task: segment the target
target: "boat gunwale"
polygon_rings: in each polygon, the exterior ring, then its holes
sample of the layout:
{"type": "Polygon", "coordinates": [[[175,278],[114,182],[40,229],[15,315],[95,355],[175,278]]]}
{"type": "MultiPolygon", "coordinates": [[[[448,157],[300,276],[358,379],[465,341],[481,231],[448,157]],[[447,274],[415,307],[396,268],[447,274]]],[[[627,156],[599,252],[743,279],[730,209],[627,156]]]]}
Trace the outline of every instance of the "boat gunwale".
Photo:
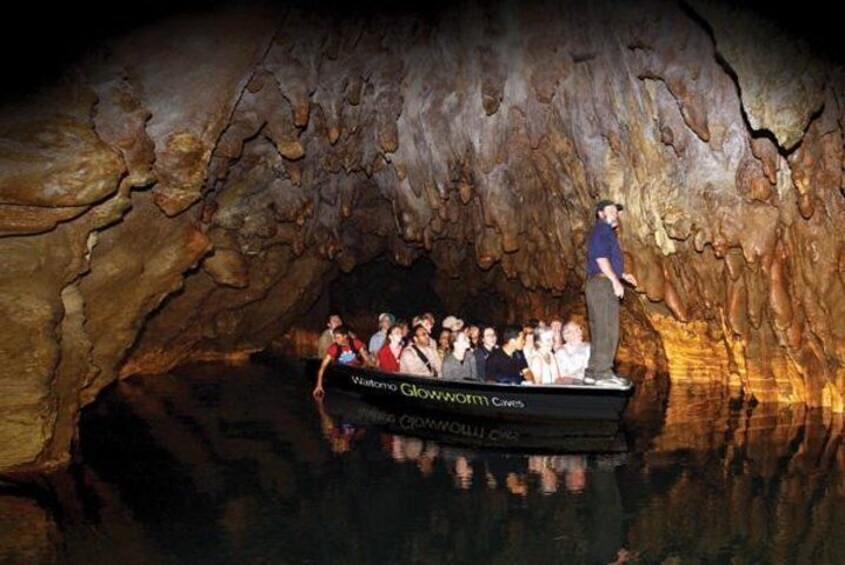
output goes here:
{"type": "Polygon", "coordinates": [[[326,371],[346,373],[359,372],[368,373],[384,380],[391,380],[404,381],[412,384],[433,385],[450,389],[466,389],[482,392],[504,392],[515,394],[533,396],[630,396],[633,392],[635,387],[632,383],[627,387],[607,387],[598,385],[580,384],[538,385],[522,385],[488,382],[477,382],[462,380],[450,380],[441,378],[397,372],[388,372],[358,365],[347,365],[332,363],[327,367],[326,371]]]}

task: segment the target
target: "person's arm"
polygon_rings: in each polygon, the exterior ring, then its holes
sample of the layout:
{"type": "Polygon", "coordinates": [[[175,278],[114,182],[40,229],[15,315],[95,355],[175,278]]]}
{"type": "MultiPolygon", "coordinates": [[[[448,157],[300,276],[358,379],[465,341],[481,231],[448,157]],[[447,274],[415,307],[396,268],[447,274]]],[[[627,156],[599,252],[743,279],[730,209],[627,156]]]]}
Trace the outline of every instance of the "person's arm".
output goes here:
{"type": "Polygon", "coordinates": [[[563,348],[555,354],[555,363],[557,367],[559,376],[558,381],[559,382],[564,379],[571,379],[576,377],[572,370],[569,355],[563,348]]]}
{"type": "Polygon", "coordinates": [[[622,278],[625,282],[627,282],[634,287],[637,287],[638,285],[637,281],[633,274],[629,273],[625,272],[627,273],[623,273],[622,278]]]}
{"type": "Polygon", "coordinates": [[[552,382],[554,383],[560,380],[562,376],[562,374],[555,355],[551,353],[552,377],[552,382]]]}
{"type": "MultiPolygon", "coordinates": [[[[532,375],[542,375],[542,361],[539,355],[533,355],[529,365],[529,371],[532,375]]],[[[523,379],[530,380],[524,375],[527,375],[523,372],[523,379]]],[[[542,382],[538,384],[543,384],[542,382]]]]}
{"type": "Polygon", "coordinates": [[[492,354],[485,360],[485,373],[484,377],[485,381],[492,382],[497,382],[499,375],[498,364],[496,361],[496,357],[492,354]]]}
{"type": "MultiPolygon", "coordinates": [[[[524,381],[535,383],[535,378],[531,368],[527,365],[522,369],[520,374],[524,381]]],[[[536,374],[540,375],[542,374],[542,370],[536,374]]]]}
{"type": "Polygon", "coordinates": [[[350,337],[350,345],[352,349],[356,354],[360,355],[362,361],[362,365],[366,367],[375,366],[375,362],[370,356],[367,351],[367,347],[361,341],[356,338],[350,337]]]}
{"type": "Polygon", "coordinates": [[[399,360],[400,372],[403,373],[416,374],[416,369],[413,363],[414,359],[417,356],[414,354],[410,354],[410,345],[409,348],[404,349],[400,355],[399,360]]]}
{"type": "Polygon", "coordinates": [[[611,281],[614,294],[617,298],[622,298],[624,295],[624,289],[621,282],[614,272],[609,259],[606,257],[598,257],[596,262],[601,272],[611,281]]]}
{"type": "Polygon", "coordinates": [[[376,366],[375,361],[371,358],[367,352],[366,348],[362,346],[360,350],[361,356],[363,360],[365,366],[376,366]]]}
{"type": "Polygon", "coordinates": [[[448,353],[444,359],[441,365],[441,370],[439,376],[444,379],[450,380],[454,379],[454,367],[453,363],[455,359],[452,353],[448,353]]]}
{"type": "Polygon", "coordinates": [[[323,398],[325,393],[322,385],[323,383],[323,376],[326,368],[332,360],[332,356],[330,354],[326,354],[320,367],[318,371],[317,380],[315,387],[312,393],[312,395],[314,398],[319,400],[323,398]]]}
{"type": "Polygon", "coordinates": [[[430,349],[433,354],[430,359],[430,363],[435,370],[436,374],[435,376],[440,377],[442,376],[442,359],[436,347],[430,347],[430,349]]]}

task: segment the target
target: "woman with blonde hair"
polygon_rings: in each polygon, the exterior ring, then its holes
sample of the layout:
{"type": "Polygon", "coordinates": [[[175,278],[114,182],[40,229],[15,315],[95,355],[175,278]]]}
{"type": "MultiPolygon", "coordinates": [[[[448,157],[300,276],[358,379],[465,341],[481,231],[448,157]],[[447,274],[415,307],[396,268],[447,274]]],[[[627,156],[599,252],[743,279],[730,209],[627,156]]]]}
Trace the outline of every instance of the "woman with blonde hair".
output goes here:
{"type": "Polygon", "coordinates": [[[590,355],[590,344],[583,341],[583,331],[581,326],[575,321],[571,321],[563,326],[562,334],[564,342],[563,346],[557,350],[555,354],[562,376],[566,380],[583,381],[584,377],[584,373],[589,361],[590,355]]]}
{"type": "Polygon", "coordinates": [[[545,327],[536,329],[536,337],[537,335],[535,350],[529,361],[529,366],[534,377],[535,384],[549,385],[557,383],[561,376],[553,350],[554,340],[552,328],[545,327]]]}

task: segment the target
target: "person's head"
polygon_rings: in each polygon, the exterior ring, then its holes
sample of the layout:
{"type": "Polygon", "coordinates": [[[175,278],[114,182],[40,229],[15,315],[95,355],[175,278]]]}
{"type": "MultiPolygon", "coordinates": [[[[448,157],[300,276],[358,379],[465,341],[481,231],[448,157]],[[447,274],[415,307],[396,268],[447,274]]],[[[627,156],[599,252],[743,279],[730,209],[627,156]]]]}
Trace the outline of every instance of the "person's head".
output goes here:
{"type": "Polygon", "coordinates": [[[574,456],[566,474],[565,485],[567,491],[573,493],[578,493],[583,492],[587,485],[587,468],[582,456],[574,456]]]}
{"type": "Polygon", "coordinates": [[[390,344],[396,345],[400,344],[404,337],[404,332],[401,326],[394,324],[387,331],[387,338],[390,344]]]}
{"type": "Polygon", "coordinates": [[[387,331],[394,323],[394,318],[391,314],[387,313],[381,313],[378,318],[379,322],[379,330],[387,331]]]}
{"type": "Polygon", "coordinates": [[[548,352],[552,350],[554,345],[554,331],[550,328],[539,328],[535,335],[535,345],[539,351],[548,352]]]}
{"type": "Polygon", "coordinates": [[[523,349],[525,342],[523,331],[519,326],[508,326],[503,330],[502,339],[503,345],[517,350],[523,349]]]}
{"type": "Polygon", "coordinates": [[[456,355],[462,357],[471,346],[471,344],[467,332],[453,332],[451,338],[451,346],[456,355]]]}
{"type": "Polygon", "coordinates": [[[562,336],[565,344],[577,345],[583,343],[583,331],[580,325],[576,321],[571,321],[563,326],[562,332],[562,336]]]}
{"type": "Polygon", "coordinates": [[[467,332],[470,342],[473,346],[477,346],[479,342],[481,336],[481,332],[479,327],[475,325],[468,326],[467,332]]]}
{"type": "Polygon", "coordinates": [[[427,329],[430,335],[434,327],[436,319],[432,313],[426,312],[420,317],[422,318],[421,322],[427,329]]]}
{"type": "Polygon", "coordinates": [[[402,332],[402,336],[403,338],[408,336],[410,329],[408,323],[403,320],[397,323],[397,325],[401,328],[402,332]]]}
{"type": "Polygon", "coordinates": [[[536,326],[530,321],[522,326],[522,332],[524,339],[524,345],[530,349],[535,346],[535,336],[536,326]]]}
{"type": "Polygon", "coordinates": [[[415,326],[413,330],[413,342],[419,346],[429,346],[429,332],[427,328],[421,323],[415,326]]]}
{"type": "Polygon", "coordinates": [[[328,316],[326,325],[328,329],[333,331],[334,329],[343,324],[342,317],[338,314],[332,314],[328,316]]]}
{"type": "Polygon", "coordinates": [[[596,215],[599,220],[607,223],[610,227],[614,228],[618,225],[619,217],[619,212],[625,208],[622,205],[608,199],[602,199],[596,205],[596,215]]]}
{"type": "Polygon", "coordinates": [[[497,341],[497,333],[494,327],[490,326],[485,326],[482,332],[482,342],[484,347],[488,349],[492,349],[496,345],[497,341]]]}
{"type": "MultiPolygon", "coordinates": [[[[438,345],[441,349],[446,350],[450,348],[451,343],[451,339],[453,332],[448,329],[442,329],[438,337],[438,345]]],[[[454,332],[457,333],[462,333],[460,332],[454,332]]]]}
{"type": "Polygon", "coordinates": [[[454,332],[462,330],[464,327],[464,323],[461,319],[451,315],[450,315],[443,319],[442,327],[450,330],[454,332]]]}
{"type": "Polygon", "coordinates": [[[335,327],[332,331],[333,339],[336,344],[341,346],[348,344],[349,334],[350,332],[348,327],[342,324],[335,327]]]}

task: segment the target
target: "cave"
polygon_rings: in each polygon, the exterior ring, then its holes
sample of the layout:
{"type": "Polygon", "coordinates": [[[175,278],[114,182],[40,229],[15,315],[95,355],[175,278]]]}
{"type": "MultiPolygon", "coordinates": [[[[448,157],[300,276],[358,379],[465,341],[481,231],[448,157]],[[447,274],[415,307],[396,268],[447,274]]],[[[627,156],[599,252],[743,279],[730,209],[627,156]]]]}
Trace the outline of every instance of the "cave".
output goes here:
{"type": "Polygon", "coordinates": [[[714,385],[757,403],[797,404],[839,412],[845,411],[845,200],[843,158],[845,74],[831,45],[802,37],[794,20],[720,2],[435,3],[421,10],[237,3],[185,3],[179,11],[156,5],[145,18],[98,28],[91,21],[60,56],[16,63],[22,81],[4,94],[0,115],[0,313],[0,472],[41,472],[68,464],[81,410],[109,384],[138,373],[161,373],[189,360],[234,358],[269,349],[305,354],[331,309],[348,310],[365,331],[387,307],[402,312],[402,288],[416,284],[412,305],[497,323],[584,316],[585,243],[599,198],[612,198],[626,205],[620,236],[627,266],[640,282],[623,300],[621,360],[648,369],[640,375],[668,374],[671,382],[714,385]]]}

